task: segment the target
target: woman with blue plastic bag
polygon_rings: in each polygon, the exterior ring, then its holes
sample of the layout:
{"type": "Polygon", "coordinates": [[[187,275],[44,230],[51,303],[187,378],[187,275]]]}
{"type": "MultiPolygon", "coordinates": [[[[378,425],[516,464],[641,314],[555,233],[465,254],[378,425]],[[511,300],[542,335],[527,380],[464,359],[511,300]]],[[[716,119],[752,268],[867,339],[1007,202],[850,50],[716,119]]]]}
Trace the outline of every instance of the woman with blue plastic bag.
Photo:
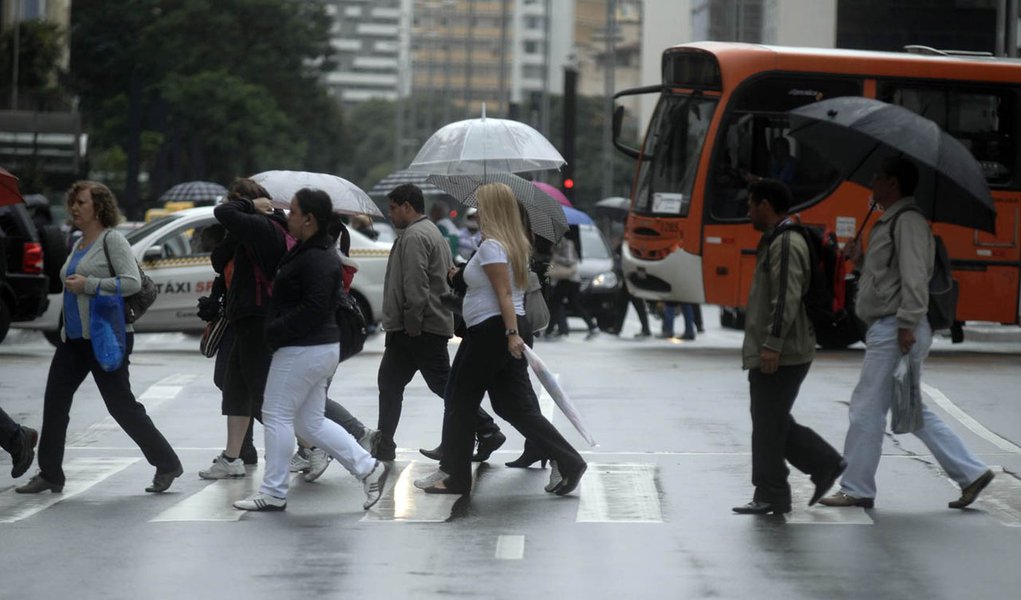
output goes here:
{"type": "MultiPolygon", "coordinates": [[[[118,293],[126,297],[142,289],[139,269],[127,240],[114,228],[119,219],[115,196],[104,184],[88,181],[78,181],[67,192],[67,206],[73,225],[83,233],[69,255],[61,271],[64,287],[62,341],[57,347],[51,362],[44,398],[44,413],[38,452],[39,472],[26,484],[16,489],[17,493],[61,492],[65,482],[62,464],[70,410],[75,392],[91,372],[110,414],[139,447],[156,472],[147,492],[164,492],[182,472],[178,456],[131,392],[128,365],[133,343],[132,326],[125,325],[122,356],[105,365],[98,361],[92,338],[101,328],[92,323],[97,296],[107,298],[118,293]]],[[[116,329],[122,323],[105,323],[116,329]]]]}

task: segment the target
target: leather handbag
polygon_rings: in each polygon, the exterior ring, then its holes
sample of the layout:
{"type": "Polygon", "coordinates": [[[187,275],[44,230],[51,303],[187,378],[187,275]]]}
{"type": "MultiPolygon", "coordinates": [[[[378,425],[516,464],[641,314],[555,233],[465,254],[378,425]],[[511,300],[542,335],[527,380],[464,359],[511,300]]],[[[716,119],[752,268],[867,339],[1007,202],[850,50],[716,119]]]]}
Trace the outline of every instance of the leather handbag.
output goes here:
{"type": "Polygon", "coordinates": [[[524,299],[525,309],[525,318],[532,333],[543,330],[548,326],[550,319],[550,314],[548,306],[542,292],[540,280],[535,272],[529,270],[528,277],[528,286],[526,290],[524,299]]]}
{"type": "Polygon", "coordinates": [[[221,314],[214,319],[206,324],[201,337],[199,347],[201,353],[206,357],[212,357],[216,355],[223,336],[228,324],[228,320],[225,315],[221,314]]]}

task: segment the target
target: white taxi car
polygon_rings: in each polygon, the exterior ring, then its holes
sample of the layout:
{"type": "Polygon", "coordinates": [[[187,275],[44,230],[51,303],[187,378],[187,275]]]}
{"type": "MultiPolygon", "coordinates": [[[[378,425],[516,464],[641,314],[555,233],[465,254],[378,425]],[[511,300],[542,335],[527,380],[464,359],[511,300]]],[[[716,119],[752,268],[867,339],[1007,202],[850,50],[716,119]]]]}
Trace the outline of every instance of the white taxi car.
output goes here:
{"type": "MultiPolygon", "coordinates": [[[[197,317],[197,302],[200,297],[209,295],[215,274],[210,263],[210,248],[205,247],[203,232],[209,227],[218,224],[213,214],[213,207],[200,207],[171,213],[126,233],[126,237],[144,270],[153,280],[159,291],[156,301],[134,325],[135,332],[200,332],[206,324],[197,317]]],[[[373,241],[353,229],[349,229],[352,239],[350,255],[360,266],[353,280],[351,293],[357,300],[369,323],[378,323],[382,317],[383,284],[391,243],[373,241]]],[[[16,324],[19,328],[41,330],[51,342],[59,341],[59,322],[62,305],[62,293],[49,295],[49,309],[36,320],[16,324]]]]}

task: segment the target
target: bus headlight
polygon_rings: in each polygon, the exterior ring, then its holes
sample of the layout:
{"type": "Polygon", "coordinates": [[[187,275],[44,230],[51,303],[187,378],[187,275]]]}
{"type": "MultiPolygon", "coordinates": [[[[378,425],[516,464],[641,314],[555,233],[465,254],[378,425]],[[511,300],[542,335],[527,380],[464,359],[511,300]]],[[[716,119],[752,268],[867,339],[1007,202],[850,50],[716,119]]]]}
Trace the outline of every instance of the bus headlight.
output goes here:
{"type": "Polygon", "coordinates": [[[605,271],[598,274],[592,278],[589,284],[590,289],[598,291],[604,291],[616,289],[619,286],[620,282],[615,272],[611,271],[605,271]]]}

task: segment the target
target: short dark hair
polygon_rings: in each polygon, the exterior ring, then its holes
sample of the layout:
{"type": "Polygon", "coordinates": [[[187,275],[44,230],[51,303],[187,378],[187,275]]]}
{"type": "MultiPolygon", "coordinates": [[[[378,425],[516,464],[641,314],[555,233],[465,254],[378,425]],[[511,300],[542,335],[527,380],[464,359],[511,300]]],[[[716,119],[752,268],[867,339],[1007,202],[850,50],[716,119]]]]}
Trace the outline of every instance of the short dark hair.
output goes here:
{"type": "Polygon", "coordinates": [[[749,194],[752,199],[757,202],[768,202],[777,214],[786,214],[791,207],[793,203],[792,195],[789,188],[784,182],[774,179],[763,178],[752,182],[748,187],[749,194]]]}
{"type": "Polygon", "coordinates": [[[335,215],[331,199],[329,195],[325,191],[309,188],[302,188],[297,191],[294,196],[302,212],[312,216],[316,221],[318,229],[323,232],[329,232],[334,221],[339,221],[339,216],[335,215]]]}
{"type": "Polygon", "coordinates": [[[897,179],[900,192],[902,196],[910,196],[914,194],[919,178],[918,171],[914,163],[902,156],[896,156],[885,159],[882,163],[879,170],[882,175],[897,179]]]}
{"type": "Polygon", "coordinates": [[[254,200],[261,197],[271,198],[269,192],[262,186],[249,178],[235,178],[231,184],[228,191],[227,200],[234,200],[243,199],[254,200]]]}
{"type": "Polygon", "coordinates": [[[425,210],[425,206],[424,197],[421,189],[415,184],[408,183],[397,186],[386,196],[389,200],[399,205],[407,203],[414,209],[416,213],[424,214],[425,210]]]}

